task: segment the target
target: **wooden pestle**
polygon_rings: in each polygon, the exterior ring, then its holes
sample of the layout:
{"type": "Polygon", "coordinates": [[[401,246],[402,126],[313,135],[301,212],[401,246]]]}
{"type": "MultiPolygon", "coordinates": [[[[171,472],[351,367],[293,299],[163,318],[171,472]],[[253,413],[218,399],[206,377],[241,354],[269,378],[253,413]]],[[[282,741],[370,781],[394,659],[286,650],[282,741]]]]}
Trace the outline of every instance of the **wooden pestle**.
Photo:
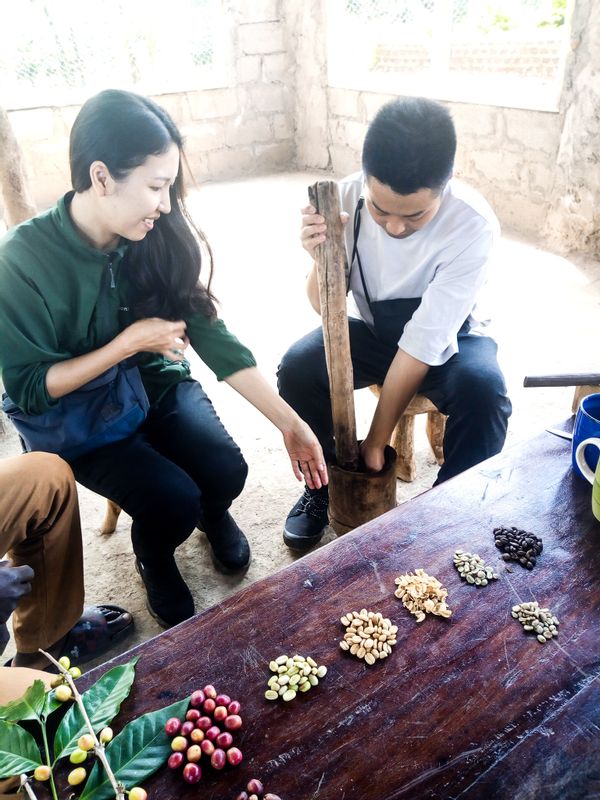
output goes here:
{"type": "Polygon", "coordinates": [[[333,181],[320,181],[309,187],[309,200],[319,214],[323,216],[327,226],[326,241],[316,247],[314,256],[317,264],[320,304],[327,366],[329,377],[337,465],[346,470],[357,470],[359,465],[359,449],[357,441],[354,400],[353,373],[350,353],[349,332],[346,305],[346,290],[347,268],[342,224],[340,218],[340,205],[337,184],[333,181]]]}

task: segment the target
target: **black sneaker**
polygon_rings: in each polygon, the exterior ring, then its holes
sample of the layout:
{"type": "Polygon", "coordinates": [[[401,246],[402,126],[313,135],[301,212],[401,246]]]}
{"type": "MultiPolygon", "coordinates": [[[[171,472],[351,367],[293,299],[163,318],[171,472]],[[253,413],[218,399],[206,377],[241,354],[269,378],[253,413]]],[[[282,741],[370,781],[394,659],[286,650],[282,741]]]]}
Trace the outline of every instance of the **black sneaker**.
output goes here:
{"type": "Polygon", "coordinates": [[[204,520],[203,527],[211,546],[211,555],[214,566],[219,571],[225,574],[233,574],[242,572],[248,569],[251,561],[251,553],[249,543],[245,535],[228,512],[219,523],[208,523],[204,520]]]}
{"type": "Polygon", "coordinates": [[[163,559],[155,565],[148,562],[141,562],[137,557],[135,564],[145,586],[147,594],[147,607],[149,612],[163,628],[169,628],[193,616],[195,611],[193,598],[189,589],[178,569],[174,557],[163,559]]]}
{"type": "Polygon", "coordinates": [[[288,515],[284,528],[283,537],[285,544],[293,550],[306,551],[319,542],[328,523],[328,490],[326,486],[319,489],[311,489],[306,486],[304,492],[288,515]]]}

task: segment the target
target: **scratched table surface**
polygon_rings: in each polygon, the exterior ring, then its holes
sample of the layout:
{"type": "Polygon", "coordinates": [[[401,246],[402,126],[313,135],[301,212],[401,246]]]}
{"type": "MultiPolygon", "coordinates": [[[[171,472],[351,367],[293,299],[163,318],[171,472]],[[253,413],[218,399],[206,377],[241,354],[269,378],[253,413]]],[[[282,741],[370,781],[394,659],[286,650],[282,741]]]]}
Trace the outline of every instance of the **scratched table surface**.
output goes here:
{"type": "MultiPolygon", "coordinates": [[[[244,727],[235,737],[245,756],[242,765],[216,773],[209,767],[196,787],[184,784],[179,774],[164,768],[144,783],[153,799],[201,797],[207,800],[233,800],[250,777],[257,777],[284,800],[435,798],[509,799],[600,798],[600,525],[591,514],[590,486],[571,472],[569,442],[545,432],[423,494],[184,623],[110,662],[110,666],[140,655],[133,691],[121,709],[118,727],[138,715],[178,700],[208,683],[241,701],[244,727]],[[342,613],[363,608],[381,612],[399,626],[398,641],[391,656],[371,667],[339,649],[342,613]],[[265,701],[269,661],[282,653],[310,655],[330,670],[318,686],[289,703],[265,701]],[[436,577],[449,589],[450,620],[429,616],[419,625],[394,595],[394,577],[420,567],[436,577]],[[493,543],[493,527],[512,524],[543,537],[544,551],[531,573],[515,563],[505,565],[493,543]],[[560,620],[559,637],[542,645],[510,616],[513,603],[535,600],[551,609],[560,620]],[[496,568],[501,578],[480,589],[460,581],[451,561],[456,547],[477,553],[496,568]]],[[[81,679],[86,687],[108,666],[104,665],[81,679]]]]}

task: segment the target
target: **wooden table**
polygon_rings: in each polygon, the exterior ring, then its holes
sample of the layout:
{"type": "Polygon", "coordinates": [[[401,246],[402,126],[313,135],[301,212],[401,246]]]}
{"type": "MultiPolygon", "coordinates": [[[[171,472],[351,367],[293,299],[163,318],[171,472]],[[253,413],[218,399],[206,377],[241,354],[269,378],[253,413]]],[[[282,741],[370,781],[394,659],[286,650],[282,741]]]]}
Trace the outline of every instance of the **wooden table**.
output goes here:
{"type": "MultiPolygon", "coordinates": [[[[600,798],[600,524],[591,515],[590,486],[574,475],[570,467],[570,443],[544,432],[369,523],[113,661],[112,665],[140,655],[135,685],[118,718],[120,726],[133,717],[183,697],[209,682],[243,702],[244,727],[238,742],[246,758],[240,767],[215,774],[208,768],[199,786],[189,787],[165,767],[145,783],[152,800],[202,796],[206,800],[233,800],[250,777],[259,777],[284,800],[395,800],[399,798],[539,799],[600,798]],[[398,642],[391,657],[370,667],[339,649],[342,613],[363,608],[382,612],[399,626],[398,642]],[[269,661],[282,653],[311,655],[330,670],[319,686],[289,703],[264,701],[269,661]],[[436,576],[449,590],[450,621],[430,616],[419,625],[394,596],[394,577],[419,567],[436,576]],[[511,563],[508,571],[494,546],[492,529],[501,524],[518,526],[542,536],[545,548],[533,572],[511,563]],[[527,599],[550,607],[560,621],[560,636],[542,646],[511,617],[511,605],[527,599]],[[451,562],[455,548],[473,551],[496,566],[502,578],[481,589],[461,582],[451,562]]],[[[81,679],[87,686],[108,668],[106,664],[81,679]]]]}

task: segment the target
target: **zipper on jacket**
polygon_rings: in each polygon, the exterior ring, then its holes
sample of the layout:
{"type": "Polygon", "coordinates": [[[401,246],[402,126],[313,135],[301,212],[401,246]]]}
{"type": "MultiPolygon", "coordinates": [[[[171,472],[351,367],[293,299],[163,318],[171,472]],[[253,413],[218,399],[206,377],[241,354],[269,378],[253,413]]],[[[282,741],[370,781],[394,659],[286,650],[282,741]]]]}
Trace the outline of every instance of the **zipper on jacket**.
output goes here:
{"type": "Polygon", "coordinates": [[[107,256],[108,260],[108,264],[107,264],[110,275],[110,288],[115,290],[116,286],[112,265],[113,267],[113,255],[111,254],[107,256]]]}

